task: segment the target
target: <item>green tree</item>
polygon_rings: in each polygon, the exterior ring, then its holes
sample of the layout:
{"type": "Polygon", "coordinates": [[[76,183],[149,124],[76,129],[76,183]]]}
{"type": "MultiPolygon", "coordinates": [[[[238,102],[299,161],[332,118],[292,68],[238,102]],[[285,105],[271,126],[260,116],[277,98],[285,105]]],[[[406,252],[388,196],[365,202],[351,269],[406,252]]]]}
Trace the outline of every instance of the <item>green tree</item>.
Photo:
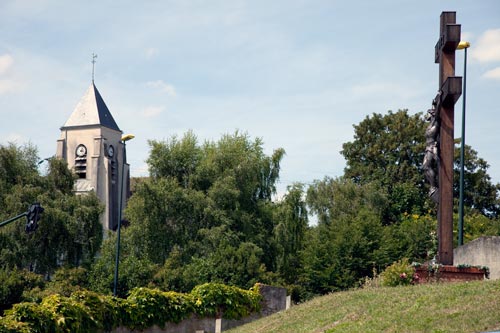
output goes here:
{"type": "Polygon", "coordinates": [[[276,222],[274,230],[274,236],[277,248],[276,263],[277,272],[280,273],[287,283],[296,283],[303,264],[301,256],[304,247],[305,235],[308,225],[308,221],[307,210],[304,195],[303,185],[298,183],[289,187],[282,201],[277,205],[274,218],[276,222]]]}
{"type": "Polygon", "coordinates": [[[0,201],[3,208],[1,216],[2,220],[26,211],[33,202],[40,202],[45,210],[36,232],[28,234],[24,231],[25,223],[18,221],[2,228],[0,232],[0,240],[3,246],[0,252],[0,267],[11,267],[28,268],[35,272],[49,276],[57,267],[63,264],[73,266],[90,265],[99,249],[102,238],[102,227],[99,221],[99,214],[103,210],[96,195],[77,196],[72,193],[74,176],[69,170],[65,161],[50,158],[47,176],[41,176],[38,171],[38,158],[36,150],[32,145],[19,147],[9,143],[8,147],[0,145],[0,182],[3,186],[0,192],[0,201]]]}
{"type": "MultiPolygon", "coordinates": [[[[465,144],[464,155],[464,207],[468,207],[473,213],[477,212],[491,218],[498,218],[500,215],[500,197],[499,199],[500,183],[493,184],[491,178],[487,172],[489,165],[485,160],[479,157],[477,152],[469,146],[465,144]]],[[[456,207],[458,207],[460,171],[460,147],[456,145],[454,153],[454,196],[456,200],[456,207]]],[[[458,139],[456,143],[460,142],[458,139]]]]}
{"type": "Polygon", "coordinates": [[[307,233],[306,244],[304,251],[304,259],[303,273],[300,278],[301,282],[313,293],[319,294],[353,287],[363,277],[370,276],[373,268],[383,264],[383,259],[380,255],[383,237],[382,214],[387,202],[386,194],[374,184],[361,185],[342,178],[333,179],[327,177],[322,181],[316,181],[308,188],[307,199],[310,210],[318,216],[318,225],[314,227],[307,233]]]}
{"type": "MultiPolygon", "coordinates": [[[[279,174],[280,162],[284,154],[283,149],[278,149],[270,156],[264,155],[262,139],[251,140],[248,135],[237,132],[231,135],[225,135],[216,142],[208,141],[200,145],[191,131],[180,139],[174,137],[166,141],[150,141],[151,152],[148,161],[151,172],[151,178],[137,184],[135,192],[128,204],[126,215],[132,224],[126,231],[131,243],[145,258],[162,266],[176,247],[188,258],[198,258],[196,262],[205,265],[207,261],[225,264],[229,259],[223,252],[232,253],[242,264],[245,269],[237,274],[260,274],[261,262],[267,267],[273,267],[274,249],[272,240],[274,224],[272,217],[273,204],[271,200],[279,174]],[[218,248],[208,247],[202,243],[214,238],[218,248]],[[245,257],[243,247],[249,252],[249,258],[245,257]],[[212,249],[217,256],[208,256],[212,249]],[[256,257],[259,265],[253,265],[256,257]]],[[[225,272],[226,276],[220,276],[221,272],[211,273],[206,275],[240,284],[246,279],[240,277],[227,277],[239,271],[230,265],[231,269],[225,272]]]]}
{"type": "MultiPolygon", "coordinates": [[[[343,144],[342,153],[347,163],[344,176],[360,184],[376,182],[387,190],[389,205],[384,214],[385,224],[399,221],[403,213],[425,214],[436,206],[428,199],[428,189],[422,169],[422,165],[425,148],[425,131],[427,124],[421,113],[409,115],[407,110],[400,110],[396,112],[389,111],[386,115],[373,114],[354,126],[354,140],[343,144]]],[[[479,157],[475,151],[466,146],[466,176],[467,190],[465,194],[465,201],[466,205],[479,211],[483,214],[492,217],[498,216],[499,208],[498,192],[499,184],[492,184],[491,179],[487,173],[488,164],[479,157]]],[[[458,175],[459,157],[457,147],[455,153],[455,174],[458,175]]],[[[454,180],[455,197],[458,197],[458,176],[454,180]]]]}

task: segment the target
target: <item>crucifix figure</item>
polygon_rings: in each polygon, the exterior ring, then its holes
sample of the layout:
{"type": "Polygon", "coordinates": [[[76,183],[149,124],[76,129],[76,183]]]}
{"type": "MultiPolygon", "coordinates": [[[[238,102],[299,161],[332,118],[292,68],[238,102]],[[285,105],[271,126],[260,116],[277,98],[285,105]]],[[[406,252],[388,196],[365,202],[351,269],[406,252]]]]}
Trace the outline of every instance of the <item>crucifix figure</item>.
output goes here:
{"type": "MultiPolygon", "coordinates": [[[[453,175],[454,153],[454,105],[460,96],[462,88],[462,77],[455,77],[455,51],[460,41],[461,27],[456,21],[456,12],[442,12],[440,19],[440,36],[435,48],[435,63],[439,63],[439,88],[438,93],[433,102],[434,115],[439,132],[436,144],[437,155],[436,159],[438,172],[437,192],[438,212],[438,262],[445,265],[453,265],[453,175]]],[[[432,174],[426,170],[426,175],[428,179],[432,174]]]]}

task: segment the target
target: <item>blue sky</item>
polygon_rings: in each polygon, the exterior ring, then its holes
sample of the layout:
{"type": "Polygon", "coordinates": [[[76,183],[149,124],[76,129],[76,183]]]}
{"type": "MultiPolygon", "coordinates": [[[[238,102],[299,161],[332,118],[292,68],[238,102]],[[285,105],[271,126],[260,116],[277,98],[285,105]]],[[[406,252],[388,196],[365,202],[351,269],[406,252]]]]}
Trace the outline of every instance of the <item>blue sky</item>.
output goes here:
{"type": "MultiPolygon", "coordinates": [[[[31,142],[37,146],[41,158],[54,155],[59,131],[92,81],[92,52],[98,55],[95,71],[95,83],[121,129],[137,137],[126,146],[133,176],[147,175],[148,139],[163,140],[193,130],[200,140],[217,140],[224,134],[239,130],[263,139],[267,154],[281,146],[287,153],[282,164],[280,192],[295,181],[310,183],[325,176],[341,176],[346,163],[340,153],[342,143],[353,140],[353,127],[368,115],[406,108],[411,114],[428,110],[438,89],[438,65],[434,63],[434,46],[439,36],[439,15],[444,10],[457,12],[457,23],[462,24],[462,36],[472,44],[468,54],[467,90],[467,141],[490,165],[489,173],[496,183],[500,180],[500,1],[385,0],[373,1],[259,1],[200,1],[17,1],[1,0],[0,9],[0,144],[31,142]]],[[[456,105],[455,138],[460,136],[462,99],[456,105]]],[[[456,75],[463,74],[463,50],[457,53],[456,75]]]]}

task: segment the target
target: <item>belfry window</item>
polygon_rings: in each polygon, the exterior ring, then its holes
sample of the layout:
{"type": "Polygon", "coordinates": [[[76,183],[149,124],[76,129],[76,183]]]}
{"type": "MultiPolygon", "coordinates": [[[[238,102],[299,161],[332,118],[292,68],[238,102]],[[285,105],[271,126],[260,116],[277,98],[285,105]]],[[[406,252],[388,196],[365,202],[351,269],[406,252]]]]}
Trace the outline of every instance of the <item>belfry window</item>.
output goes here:
{"type": "Polygon", "coordinates": [[[75,156],[76,154],[75,161],[75,172],[80,179],[84,179],[86,178],[87,158],[87,149],[84,145],[80,144],[76,149],[75,156]]]}

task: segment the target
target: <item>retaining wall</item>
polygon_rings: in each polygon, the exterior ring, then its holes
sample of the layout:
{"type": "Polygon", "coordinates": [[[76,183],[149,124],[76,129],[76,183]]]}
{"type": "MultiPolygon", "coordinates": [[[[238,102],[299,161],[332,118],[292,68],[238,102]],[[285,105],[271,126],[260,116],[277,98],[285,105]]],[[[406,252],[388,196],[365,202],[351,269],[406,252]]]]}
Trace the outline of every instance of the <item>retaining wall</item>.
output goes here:
{"type": "Polygon", "coordinates": [[[481,266],[485,266],[489,268],[490,274],[489,279],[500,279],[500,236],[488,236],[486,237],[481,237],[455,249],[454,250],[454,266],[462,265],[481,266]]]}

